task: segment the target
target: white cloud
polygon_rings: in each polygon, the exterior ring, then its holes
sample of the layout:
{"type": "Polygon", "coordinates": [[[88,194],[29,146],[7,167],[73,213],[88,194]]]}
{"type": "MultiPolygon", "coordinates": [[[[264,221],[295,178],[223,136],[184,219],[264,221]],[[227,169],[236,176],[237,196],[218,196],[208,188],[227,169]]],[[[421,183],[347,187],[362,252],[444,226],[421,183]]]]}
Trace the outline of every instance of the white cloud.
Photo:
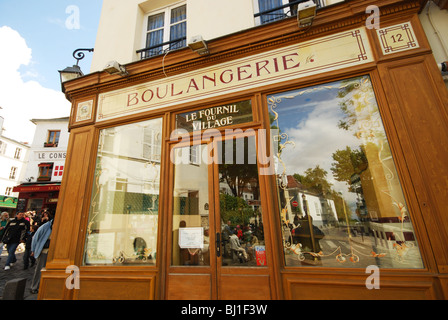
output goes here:
{"type": "Polygon", "coordinates": [[[353,132],[340,129],[337,125],[342,116],[338,102],[337,98],[318,103],[313,103],[293,107],[304,109],[312,110],[304,117],[297,121],[294,127],[288,128],[282,128],[289,138],[296,145],[287,145],[282,154],[282,159],[286,166],[287,174],[292,174],[297,173],[302,174],[309,168],[315,168],[317,164],[323,169],[327,171],[327,179],[332,185],[333,190],[343,193],[345,199],[354,203],[357,197],[352,193],[348,192],[348,185],[344,182],[336,181],[333,177],[331,170],[332,154],[338,150],[342,150],[349,146],[353,148],[359,148],[360,142],[353,134],[353,132]]]}
{"type": "Polygon", "coordinates": [[[284,156],[284,161],[290,164],[289,172],[304,174],[302,173],[309,168],[313,168],[318,165],[328,172],[328,176],[331,177],[331,170],[332,154],[339,149],[344,149],[348,146],[359,146],[359,140],[353,136],[352,132],[342,130],[337,126],[338,122],[341,118],[341,113],[336,99],[334,100],[328,100],[317,105],[315,103],[313,111],[309,113],[307,118],[304,119],[293,128],[289,128],[285,131],[289,135],[289,140],[295,143],[294,149],[289,152],[285,149],[284,156]]]}
{"type": "Polygon", "coordinates": [[[70,104],[65,98],[64,93],[44,87],[34,80],[25,80],[25,78],[29,78],[30,74],[26,72],[22,75],[19,70],[21,66],[26,66],[30,64],[32,57],[32,50],[28,47],[24,38],[16,31],[4,25],[0,30],[0,105],[2,108],[0,114],[4,119],[4,130],[3,135],[14,140],[31,143],[34,136],[35,125],[29,121],[34,118],[56,118],[69,116],[70,112],[70,104]]]}

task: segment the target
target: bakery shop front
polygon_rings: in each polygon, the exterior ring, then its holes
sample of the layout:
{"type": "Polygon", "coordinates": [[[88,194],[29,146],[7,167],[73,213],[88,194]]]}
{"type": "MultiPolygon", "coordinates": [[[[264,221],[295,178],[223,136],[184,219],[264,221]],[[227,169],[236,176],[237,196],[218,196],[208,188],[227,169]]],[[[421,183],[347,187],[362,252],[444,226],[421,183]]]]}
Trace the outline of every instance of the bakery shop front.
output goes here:
{"type": "Polygon", "coordinates": [[[446,164],[447,121],[446,108],[448,96],[417,15],[419,10],[418,2],[406,4],[398,2],[382,14],[381,29],[370,29],[355,16],[340,24],[335,21],[343,12],[326,11],[327,21],[309,33],[300,31],[281,36],[295,21],[287,20],[260,27],[209,42],[210,55],[200,57],[188,48],[172,52],[166,57],[157,57],[128,64],[126,77],[98,72],[64,83],[65,93],[72,103],[69,147],[47,266],[42,275],[39,299],[207,299],[446,299],[448,292],[447,219],[444,213],[447,204],[446,185],[448,170],[446,164]],[[78,269],[79,287],[68,286],[66,269],[71,266],[78,269]],[[369,282],[367,278],[376,273],[378,277],[369,282]]]}

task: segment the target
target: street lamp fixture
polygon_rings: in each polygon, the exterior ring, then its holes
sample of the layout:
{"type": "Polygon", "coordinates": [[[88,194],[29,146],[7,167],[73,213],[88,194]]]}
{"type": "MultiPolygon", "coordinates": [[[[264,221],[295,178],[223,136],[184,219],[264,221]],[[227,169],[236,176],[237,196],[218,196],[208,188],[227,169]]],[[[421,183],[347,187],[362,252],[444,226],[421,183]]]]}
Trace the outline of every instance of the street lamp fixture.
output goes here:
{"type": "Polygon", "coordinates": [[[79,49],[78,49],[73,52],[73,56],[76,60],[76,64],[74,65],[58,71],[60,74],[60,78],[62,89],[62,91],[64,91],[63,86],[62,86],[64,82],[75,79],[84,75],[81,70],[79,66],[79,61],[83,59],[86,55],[81,51],[85,51],[92,52],[95,50],[92,48],[88,49],[83,48],[79,49]]]}

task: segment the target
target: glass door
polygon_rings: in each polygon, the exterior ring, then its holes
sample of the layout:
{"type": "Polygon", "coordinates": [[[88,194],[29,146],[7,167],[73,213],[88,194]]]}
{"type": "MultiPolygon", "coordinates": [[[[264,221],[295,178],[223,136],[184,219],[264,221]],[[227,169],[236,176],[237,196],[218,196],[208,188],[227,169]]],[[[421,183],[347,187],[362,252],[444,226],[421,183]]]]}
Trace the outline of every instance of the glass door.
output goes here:
{"type": "Polygon", "coordinates": [[[170,263],[167,274],[166,299],[270,299],[268,262],[267,261],[257,164],[255,130],[251,135],[216,138],[212,141],[205,144],[177,146],[173,147],[171,155],[172,165],[172,192],[171,205],[172,219],[171,224],[170,263]]]}
{"type": "Polygon", "coordinates": [[[266,255],[259,181],[258,176],[255,135],[243,137],[239,137],[218,141],[216,148],[217,154],[215,168],[215,185],[219,198],[217,202],[216,212],[220,212],[217,227],[221,244],[219,257],[221,267],[261,267],[266,266],[266,255]]]}
{"type": "Polygon", "coordinates": [[[210,228],[209,179],[209,166],[207,162],[201,161],[201,156],[207,149],[207,144],[201,145],[187,146],[174,149],[174,185],[172,199],[172,229],[173,233],[171,266],[210,266],[210,228]]]}

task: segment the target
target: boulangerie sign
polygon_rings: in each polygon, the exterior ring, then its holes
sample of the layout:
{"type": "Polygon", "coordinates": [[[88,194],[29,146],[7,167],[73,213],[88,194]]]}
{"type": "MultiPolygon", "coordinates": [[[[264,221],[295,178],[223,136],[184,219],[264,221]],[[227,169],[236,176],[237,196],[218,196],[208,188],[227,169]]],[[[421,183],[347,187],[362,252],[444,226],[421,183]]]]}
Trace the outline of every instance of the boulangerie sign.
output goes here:
{"type": "Polygon", "coordinates": [[[118,90],[100,94],[98,107],[97,120],[101,121],[126,115],[163,108],[200,99],[213,97],[303,77],[362,64],[373,61],[373,57],[365,29],[364,27],[296,44],[209,67],[118,90]]]}

